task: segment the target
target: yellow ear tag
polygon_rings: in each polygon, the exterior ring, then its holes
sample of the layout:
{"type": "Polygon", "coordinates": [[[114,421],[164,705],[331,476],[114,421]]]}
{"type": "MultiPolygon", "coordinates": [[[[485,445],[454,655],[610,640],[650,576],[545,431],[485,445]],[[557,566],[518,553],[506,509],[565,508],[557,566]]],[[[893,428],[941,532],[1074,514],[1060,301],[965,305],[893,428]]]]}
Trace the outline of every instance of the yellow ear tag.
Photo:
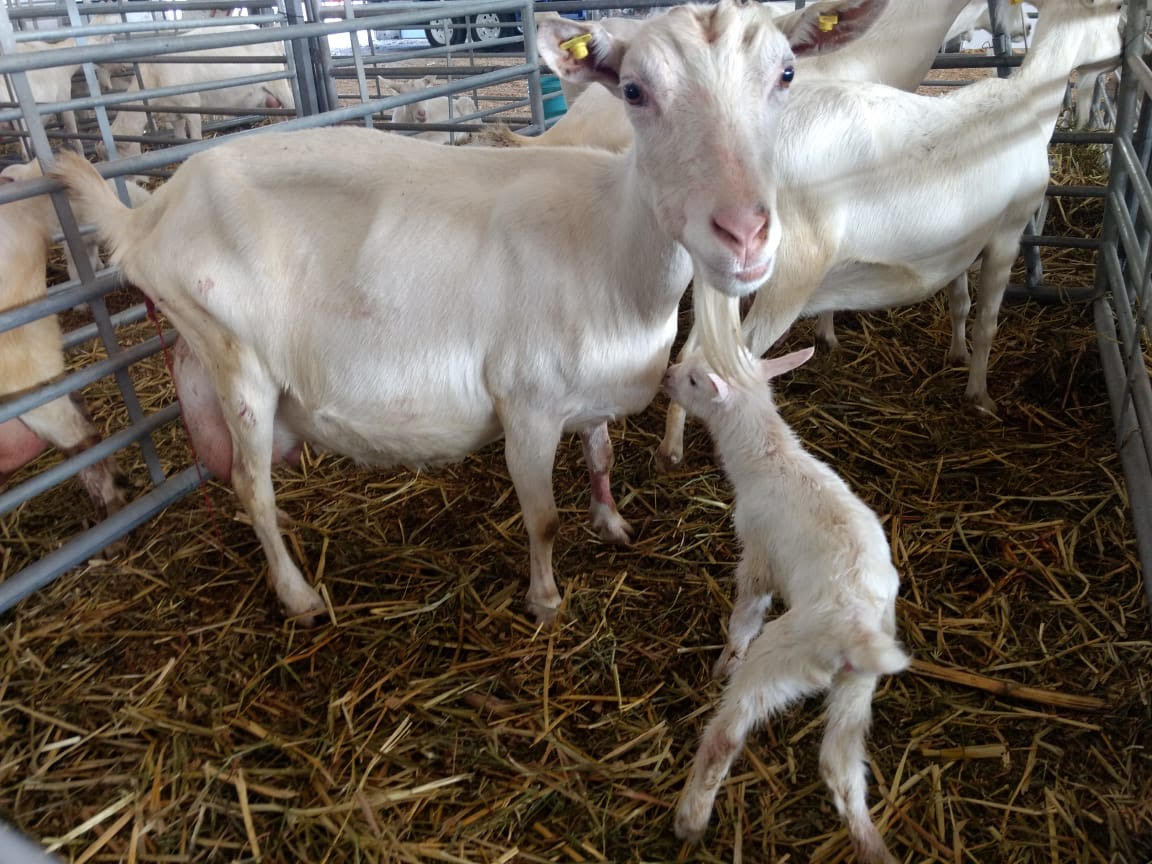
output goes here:
{"type": "Polygon", "coordinates": [[[560,47],[575,60],[582,60],[588,57],[589,50],[586,44],[592,39],[592,34],[586,33],[574,37],[561,43],[560,47]]]}
{"type": "Polygon", "coordinates": [[[820,14],[818,17],[818,29],[824,32],[830,32],[834,29],[838,22],[838,14],[820,14]]]}
{"type": "Polygon", "coordinates": [[[1014,5],[1018,5],[1024,1],[1022,0],[1011,0],[1011,4],[1014,5]]]}

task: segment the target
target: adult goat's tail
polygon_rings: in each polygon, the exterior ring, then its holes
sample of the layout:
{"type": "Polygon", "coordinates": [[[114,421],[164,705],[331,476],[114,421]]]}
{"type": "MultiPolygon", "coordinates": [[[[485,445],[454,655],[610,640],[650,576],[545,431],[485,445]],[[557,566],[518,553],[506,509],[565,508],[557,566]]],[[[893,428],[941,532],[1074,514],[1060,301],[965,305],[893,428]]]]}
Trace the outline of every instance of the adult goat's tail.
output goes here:
{"type": "Polygon", "coordinates": [[[56,156],[56,167],[49,175],[62,182],[67,188],[79,221],[95,223],[100,240],[112,251],[111,260],[117,264],[125,247],[138,233],[137,228],[138,212],[124,205],[113,190],[88,161],[76,154],[62,150],[56,156]]]}

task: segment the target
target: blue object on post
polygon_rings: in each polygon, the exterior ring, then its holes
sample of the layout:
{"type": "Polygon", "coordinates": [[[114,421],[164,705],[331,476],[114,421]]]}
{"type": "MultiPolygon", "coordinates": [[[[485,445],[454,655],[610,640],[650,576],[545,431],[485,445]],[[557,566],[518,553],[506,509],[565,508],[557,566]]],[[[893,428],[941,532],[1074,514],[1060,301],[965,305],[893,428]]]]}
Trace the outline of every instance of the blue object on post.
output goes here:
{"type": "Polygon", "coordinates": [[[566,113],[567,107],[565,97],[561,87],[561,80],[556,75],[541,75],[540,78],[545,120],[550,120],[561,116],[566,113]]]}

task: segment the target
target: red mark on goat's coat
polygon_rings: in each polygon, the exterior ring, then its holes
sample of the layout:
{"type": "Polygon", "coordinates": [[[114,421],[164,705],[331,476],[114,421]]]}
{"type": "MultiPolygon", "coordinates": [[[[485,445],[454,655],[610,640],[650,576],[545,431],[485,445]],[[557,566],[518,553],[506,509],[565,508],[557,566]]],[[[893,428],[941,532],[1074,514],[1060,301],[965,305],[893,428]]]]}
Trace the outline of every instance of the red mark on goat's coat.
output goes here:
{"type": "Polygon", "coordinates": [[[210,278],[205,278],[197,281],[197,288],[206,298],[214,288],[214,281],[210,278]]]}

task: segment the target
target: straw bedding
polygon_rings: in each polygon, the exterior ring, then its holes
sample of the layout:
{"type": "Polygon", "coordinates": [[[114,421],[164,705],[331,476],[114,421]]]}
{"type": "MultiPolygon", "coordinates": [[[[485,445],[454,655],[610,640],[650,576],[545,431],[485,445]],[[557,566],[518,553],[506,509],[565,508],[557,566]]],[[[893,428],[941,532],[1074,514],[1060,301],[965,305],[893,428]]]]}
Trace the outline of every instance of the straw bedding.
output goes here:
{"type": "MultiPolygon", "coordinates": [[[[123,546],[29,599],[0,622],[0,814],[73,861],[182,862],[849,861],[850,847],[816,771],[821,705],[798,705],[752,736],[723,789],[704,845],[683,848],[670,833],[670,818],[700,731],[720,690],[707,672],[722,643],[737,550],[728,521],[729,493],[699,426],[689,426],[687,464],[671,475],[657,472],[651,456],[661,432],[663,398],[646,414],[612,426],[617,458],[613,484],[623,512],[640,531],[633,548],[604,547],[584,527],[587,489],[577,440],[562,443],[554,481],[563,522],[554,562],[567,605],[558,631],[539,634],[522,612],[528,544],[498,446],[436,473],[368,472],[334,456],[307,453],[302,471],[277,473],[278,503],[290,518],[289,545],[333,605],[336,623],[309,631],[284,623],[263,580],[264,558],[230,491],[214,482],[129,536],[123,546]]],[[[1001,419],[984,419],[963,407],[964,369],[943,367],[949,323],[941,300],[886,313],[837,316],[843,349],[817,358],[779,384],[783,414],[885,519],[902,582],[899,628],[918,666],[879,689],[870,749],[874,814],[902,862],[1143,862],[1152,857],[1152,640],[1088,308],[1014,303],[1005,309],[989,378],[1001,419]]],[[[3,575],[43,555],[88,520],[88,504],[74,482],[31,502],[0,525],[3,575]]],[[[1091,261],[1078,251],[1045,256],[1050,283],[1088,285],[1091,261]]],[[[1076,200],[1073,210],[1054,208],[1049,233],[1095,233],[1100,205],[1076,200]]],[[[163,363],[156,357],[133,372],[148,411],[172,399],[163,363]]],[[[86,392],[103,427],[125,422],[110,382],[86,392]]],[[[1093,158],[1056,154],[1057,182],[1099,179],[1093,158]]],[[[170,469],[189,464],[184,433],[170,427],[157,440],[170,469]]],[[[786,349],[812,340],[805,322],[787,338],[786,349]]],[[[148,325],[127,329],[126,342],[150,337],[148,325]]],[[[97,358],[92,348],[73,354],[76,365],[97,358]]]]}

